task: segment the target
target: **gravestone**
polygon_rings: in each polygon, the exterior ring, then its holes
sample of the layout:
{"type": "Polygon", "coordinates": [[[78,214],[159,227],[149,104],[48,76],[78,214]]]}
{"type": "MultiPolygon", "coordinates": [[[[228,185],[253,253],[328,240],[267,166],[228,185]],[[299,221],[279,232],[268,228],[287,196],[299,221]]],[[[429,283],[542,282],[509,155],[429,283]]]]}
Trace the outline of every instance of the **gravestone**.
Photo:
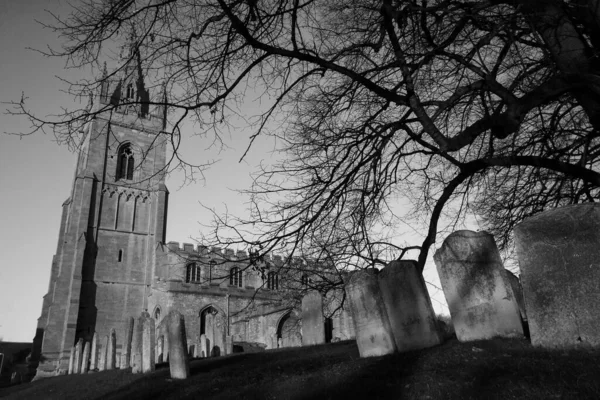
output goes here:
{"type": "Polygon", "coordinates": [[[145,316],[143,320],[143,337],[142,341],[143,345],[142,354],[142,372],[144,373],[151,372],[155,370],[155,355],[154,351],[155,337],[155,323],[154,319],[149,316],[145,316]]]}
{"type": "Polygon", "coordinates": [[[177,310],[171,310],[167,316],[167,322],[169,349],[169,360],[170,374],[172,379],[185,379],[189,377],[190,373],[186,339],[185,324],[183,316],[177,310]]]}
{"type": "Polygon", "coordinates": [[[76,346],[75,347],[75,352],[73,370],[73,374],[77,374],[81,373],[82,353],[83,349],[83,340],[81,337],[77,342],[76,346]]]}
{"type": "Polygon", "coordinates": [[[120,368],[125,369],[131,367],[132,346],[132,342],[134,327],[134,323],[135,321],[133,317],[128,317],[124,324],[125,340],[123,345],[120,368]]]}
{"type": "Polygon", "coordinates": [[[106,362],[106,370],[111,370],[116,368],[116,333],[114,328],[112,328],[108,337],[107,349],[106,362]]]}
{"type": "Polygon", "coordinates": [[[401,352],[429,347],[440,344],[442,340],[438,329],[435,315],[423,277],[418,268],[416,261],[408,260],[390,262],[378,275],[379,286],[386,309],[397,350],[401,352]]]}
{"type": "MultiPolygon", "coordinates": [[[[99,361],[98,370],[100,371],[104,371],[106,366],[106,354],[107,350],[106,345],[103,347],[104,346],[99,346],[99,361]]],[[[105,344],[108,342],[108,336],[105,336],[105,344]]]]}
{"type": "Polygon", "coordinates": [[[206,336],[205,334],[201,334],[200,338],[201,348],[201,357],[203,358],[208,357],[209,351],[209,347],[206,336]]]}
{"type": "Polygon", "coordinates": [[[393,353],[395,350],[395,343],[385,307],[381,294],[376,273],[374,270],[360,270],[352,273],[346,285],[346,290],[355,328],[357,345],[361,357],[379,356],[393,353]]]}
{"type": "Polygon", "coordinates": [[[95,331],[93,336],[91,350],[90,358],[91,356],[90,367],[90,371],[96,371],[98,368],[98,341],[97,334],[95,331]]]}
{"type": "Polygon", "coordinates": [[[230,355],[233,354],[233,336],[229,335],[226,336],[225,347],[225,353],[226,355],[230,355]]]}
{"type": "Polygon", "coordinates": [[[527,321],[526,309],[525,306],[522,287],[519,278],[510,271],[505,269],[504,272],[504,277],[506,281],[511,287],[515,296],[519,309],[522,321],[527,321]]]}
{"type": "Polygon", "coordinates": [[[160,336],[159,337],[157,343],[157,363],[161,363],[164,362],[164,355],[163,357],[164,349],[164,336],[162,335],[160,336]]]}
{"type": "Polygon", "coordinates": [[[81,369],[81,373],[83,374],[87,373],[89,369],[90,350],[90,342],[86,342],[84,348],[82,362],[81,369]]]}
{"type": "Polygon", "coordinates": [[[132,369],[132,373],[142,373],[142,359],[143,337],[143,321],[145,317],[143,312],[142,315],[135,320],[132,338],[132,344],[131,357],[130,364],[132,369]]]}
{"type": "Polygon", "coordinates": [[[436,251],[434,257],[441,283],[449,308],[454,328],[459,341],[485,340],[494,337],[523,337],[523,331],[516,299],[511,287],[505,283],[503,266],[493,236],[486,232],[477,232],[462,230],[451,233],[444,241],[440,249],[436,251]]]}
{"type": "Polygon", "coordinates": [[[550,348],[566,348],[585,347],[600,348],[600,205],[596,203],[588,203],[559,208],[550,210],[526,219],[515,227],[515,244],[521,272],[521,283],[523,288],[532,345],[550,348]]]}
{"type": "MultiPolygon", "coordinates": [[[[323,310],[323,296],[317,291],[312,291],[303,296],[302,302],[302,345],[306,346],[326,343],[325,342],[325,332],[323,310]]],[[[271,337],[272,344],[271,348],[276,348],[277,346],[276,338],[271,337]]]]}
{"type": "Polygon", "coordinates": [[[215,318],[212,313],[208,313],[205,317],[205,330],[206,340],[207,346],[206,357],[211,357],[213,356],[214,338],[214,332],[215,318]]]}
{"type": "Polygon", "coordinates": [[[73,374],[74,370],[75,347],[74,345],[71,349],[69,361],[68,372],[69,376],[71,374],[73,374]]]}

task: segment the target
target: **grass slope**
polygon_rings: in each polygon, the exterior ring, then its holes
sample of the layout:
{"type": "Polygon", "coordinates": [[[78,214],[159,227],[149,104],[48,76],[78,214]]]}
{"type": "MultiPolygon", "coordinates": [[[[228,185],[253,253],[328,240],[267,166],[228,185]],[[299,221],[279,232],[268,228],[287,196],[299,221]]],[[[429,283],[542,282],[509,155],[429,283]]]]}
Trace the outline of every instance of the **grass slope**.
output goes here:
{"type": "Polygon", "coordinates": [[[159,365],[154,373],[145,375],[132,375],[129,370],[119,370],[83,375],[62,376],[0,390],[0,396],[9,399],[292,399],[500,399],[600,399],[600,351],[550,351],[533,348],[527,341],[497,339],[489,341],[461,343],[454,339],[438,347],[389,356],[360,359],[355,342],[349,342],[248,354],[240,354],[213,359],[195,360],[191,362],[191,378],[182,381],[170,380],[167,364],[159,365]]]}

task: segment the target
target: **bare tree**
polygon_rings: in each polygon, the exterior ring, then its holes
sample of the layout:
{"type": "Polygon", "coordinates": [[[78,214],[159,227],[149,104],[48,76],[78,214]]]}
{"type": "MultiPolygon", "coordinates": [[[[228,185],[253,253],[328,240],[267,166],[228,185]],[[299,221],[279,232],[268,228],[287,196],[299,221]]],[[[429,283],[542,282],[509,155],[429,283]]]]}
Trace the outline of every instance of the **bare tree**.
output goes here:
{"type": "MultiPolygon", "coordinates": [[[[599,0],[500,0],[478,1],[438,0],[286,0],[186,0],[96,1],[86,0],[52,27],[65,38],[65,46],[49,55],[64,57],[74,66],[90,66],[100,71],[104,48],[127,39],[135,26],[135,57],[169,96],[150,103],[169,105],[175,134],[183,118],[193,117],[205,133],[219,136],[231,116],[242,112],[246,92],[263,99],[267,106],[251,120],[255,135],[272,135],[283,142],[284,160],[259,172],[253,187],[250,217],[217,217],[213,240],[252,245],[264,252],[280,247],[344,265],[369,266],[385,260],[391,252],[399,258],[409,249],[419,250],[419,263],[422,269],[445,212],[454,223],[470,212],[478,213],[503,246],[510,245],[512,227],[524,218],[549,207],[598,199],[600,175],[597,171],[599,157],[600,93],[598,66],[600,7],[599,0]],[[426,219],[426,235],[421,243],[394,244],[389,238],[399,223],[418,223],[426,219]],[[221,237],[223,227],[235,234],[221,237]]],[[[38,119],[20,101],[13,112],[28,115],[37,129],[51,127],[62,140],[74,141],[79,127],[97,114],[117,105],[67,112],[57,121],[38,119]]],[[[98,79],[70,84],[73,94],[84,95],[99,88],[105,76],[98,75],[98,79]]],[[[177,156],[178,139],[174,133],[174,152],[177,156]]]]}

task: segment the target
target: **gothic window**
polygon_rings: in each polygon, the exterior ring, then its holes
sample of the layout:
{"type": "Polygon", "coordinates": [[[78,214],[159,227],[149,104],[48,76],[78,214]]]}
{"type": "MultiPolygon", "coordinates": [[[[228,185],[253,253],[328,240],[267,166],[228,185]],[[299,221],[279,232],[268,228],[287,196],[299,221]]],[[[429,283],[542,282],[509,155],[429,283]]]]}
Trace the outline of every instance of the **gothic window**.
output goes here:
{"type": "Polygon", "coordinates": [[[154,314],[154,318],[156,322],[158,322],[160,318],[161,312],[160,308],[158,307],[157,307],[154,314]]]}
{"type": "Polygon", "coordinates": [[[274,272],[269,272],[267,276],[267,288],[271,290],[277,290],[278,288],[278,274],[274,272]]]}
{"type": "Polygon", "coordinates": [[[131,144],[127,143],[120,147],[118,154],[116,180],[122,179],[133,180],[134,158],[133,152],[131,148],[131,144]]]}
{"type": "Polygon", "coordinates": [[[308,287],[312,282],[312,280],[306,275],[302,275],[301,280],[301,285],[304,287],[308,287]]]}
{"type": "Polygon", "coordinates": [[[200,267],[195,263],[191,263],[186,266],[186,282],[188,283],[199,282],[200,280],[200,267]]]}
{"type": "Polygon", "coordinates": [[[132,82],[127,85],[126,98],[128,100],[133,100],[134,98],[134,90],[132,82]]]}
{"type": "Polygon", "coordinates": [[[242,271],[237,267],[232,267],[230,271],[230,285],[241,287],[243,286],[242,277],[242,271]]]}

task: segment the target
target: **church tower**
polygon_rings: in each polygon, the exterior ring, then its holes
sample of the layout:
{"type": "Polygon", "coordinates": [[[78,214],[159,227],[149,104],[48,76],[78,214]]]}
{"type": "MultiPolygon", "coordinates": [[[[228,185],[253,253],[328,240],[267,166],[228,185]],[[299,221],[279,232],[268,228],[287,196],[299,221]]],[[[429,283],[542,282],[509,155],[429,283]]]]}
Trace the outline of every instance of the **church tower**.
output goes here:
{"type": "MultiPolygon", "coordinates": [[[[100,92],[94,101],[96,110],[108,110],[98,114],[85,129],[83,142],[79,154],[71,194],[64,204],[56,254],[53,259],[48,292],[44,297],[42,311],[34,341],[32,360],[39,360],[38,378],[63,373],[68,367],[70,350],[80,338],[90,342],[95,332],[100,344],[113,328],[121,338],[124,333],[124,322],[128,317],[137,316],[148,308],[148,297],[156,266],[156,246],[165,242],[168,192],[164,183],[166,159],[166,107],[149,105],[150,95],[144,83],[139,50],[133,40],[125,48],[122,55],[124,66],[109,77],[105,75],[100,92]]],[[[155,102],[164,103],[164,94],[157,94],[155,102]]]]}

